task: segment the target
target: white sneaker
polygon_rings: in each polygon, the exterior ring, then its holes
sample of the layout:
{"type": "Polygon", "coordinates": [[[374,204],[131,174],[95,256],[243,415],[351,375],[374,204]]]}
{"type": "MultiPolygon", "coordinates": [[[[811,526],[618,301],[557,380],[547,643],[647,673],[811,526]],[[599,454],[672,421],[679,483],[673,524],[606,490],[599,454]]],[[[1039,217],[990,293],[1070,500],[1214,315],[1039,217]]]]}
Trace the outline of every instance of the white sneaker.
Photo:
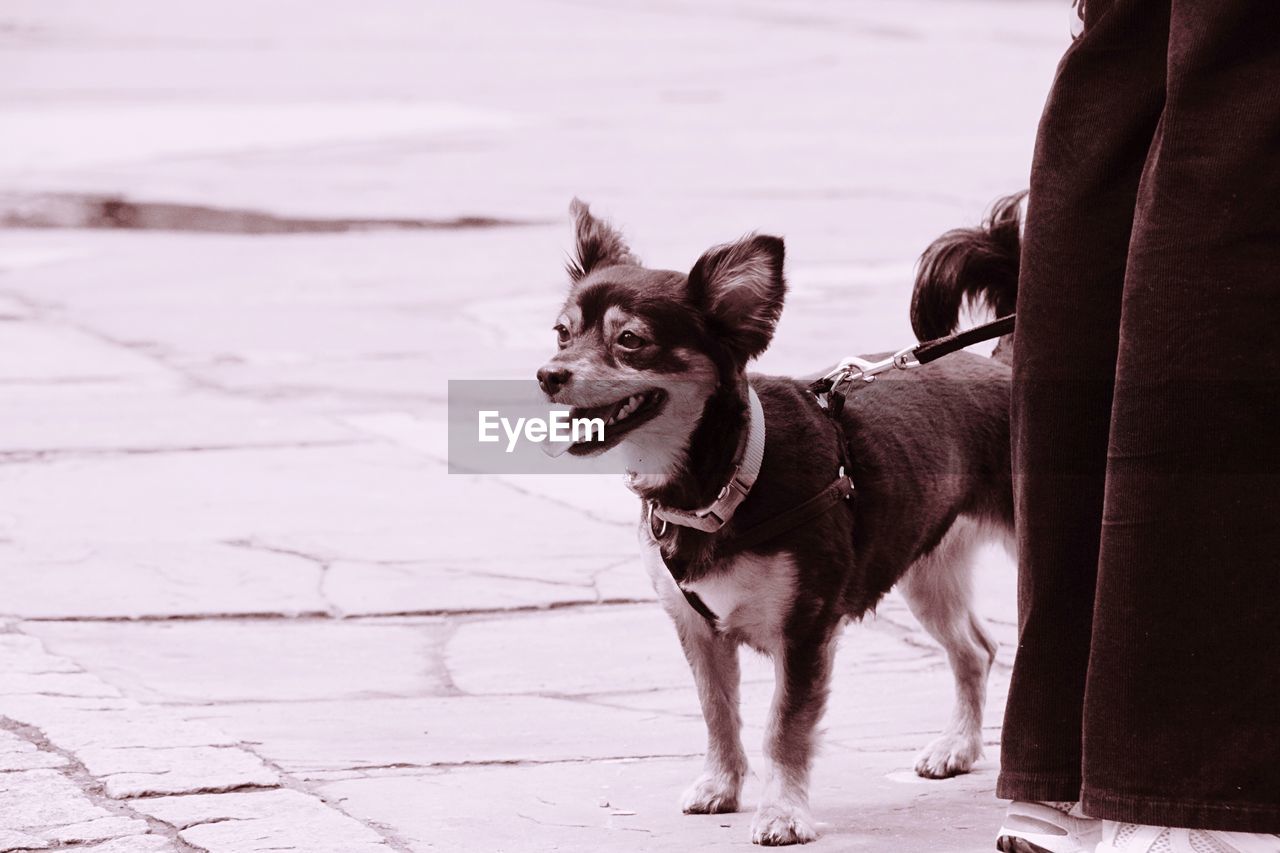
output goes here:
{"type": "Polygon", "coordinates": [[[1097,845],[1096,853],[1280,853],[1280,835],[1231,832],[1225,831],[1148,826],[1110,821],[1103,821],[1102,841],[1097,845]]]}
{"type": "Polygon", "coordinates": [[[996,840],[996,849],[1002,853],[1093,853],[1101,837],[1101,821],[1083,816],[1077,803],[1051,803],[1015,801],[1010,804],[996,840]]]}

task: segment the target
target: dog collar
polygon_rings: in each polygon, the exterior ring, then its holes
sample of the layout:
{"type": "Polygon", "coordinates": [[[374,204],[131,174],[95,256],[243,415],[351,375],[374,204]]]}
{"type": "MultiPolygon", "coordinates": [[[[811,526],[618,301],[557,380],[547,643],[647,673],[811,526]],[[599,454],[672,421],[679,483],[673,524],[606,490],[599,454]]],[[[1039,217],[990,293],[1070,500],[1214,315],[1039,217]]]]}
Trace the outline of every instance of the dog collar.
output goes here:
{"type": "Polygon", "coordinates": [[[765,445],[765,421],[762,406],[754,388],[748,387],[749,424],[739,443],[731,475],[712,503],[700,509],[687,511],[664,507],[653,501],[648,502],[649,520],[652,528],[654,518],[669,523],[710,533],[720,530],[730,519],[747,496],[758,477],[762,463],[765,445]]]}

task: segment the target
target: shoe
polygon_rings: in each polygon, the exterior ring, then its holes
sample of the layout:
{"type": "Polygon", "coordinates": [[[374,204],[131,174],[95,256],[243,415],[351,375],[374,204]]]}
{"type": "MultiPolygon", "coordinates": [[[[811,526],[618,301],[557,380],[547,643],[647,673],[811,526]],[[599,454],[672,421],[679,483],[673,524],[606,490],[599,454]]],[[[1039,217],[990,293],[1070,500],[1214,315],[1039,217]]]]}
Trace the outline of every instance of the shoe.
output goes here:
{"type": "Polygon", "coordinates": [[[1149,826],[1109,821],[1104,821],[1103,836],[1096,849],[1096,853],[1280,853],[1280,835],[1149,826]]]}
{"type": "Polygon", "coordinates": [[[1054,803],[1013,801],[1009,806],[1003,823],[997,835],[996,849],[1002,853],[1093,853],[1101,838],[1102,821],[1086,817],[1079,811],[1078,803],[1054,803]]]}

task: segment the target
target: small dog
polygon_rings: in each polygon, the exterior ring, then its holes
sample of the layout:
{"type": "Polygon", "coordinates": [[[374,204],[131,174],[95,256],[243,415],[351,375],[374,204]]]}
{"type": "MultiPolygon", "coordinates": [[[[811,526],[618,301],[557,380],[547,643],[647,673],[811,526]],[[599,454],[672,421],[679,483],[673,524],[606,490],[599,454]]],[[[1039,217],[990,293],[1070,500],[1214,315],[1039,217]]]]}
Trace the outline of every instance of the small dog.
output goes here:
{"type": "MultiPolygon", "coordinates": [[[[982,752],[982,716],[988,673],[996,652],[971,603],[970,554],[988,538],[1008,542],[1013,520],[1008,411],[1010,371],[1005,362],[963,352],[913,371],[893,371],[852,391],[837,418],[821,405],[805,380],[748,374],[745,366],[768,347],[784,304],[784,241],[756,234],[706,251],[687,274],[643,267],[618,232],[575,199],[576,253],[569,265],[572,288],[555,326],[560,351],[536,374],[549,401],[572,406],[571,417],[601,417],[606,433],[566,448],[572,454],[591,455],[618,447],[626,463],[630,487],[643,499],[639,537],[648,572],[691,666],[709,735],[705,769],[682,796],[685,813],[736,812],[747,763],[740,739],[738,645],[745,644],[773,658],[777,681],[765,746],[771,768],[751,828],[753,842],[769,845],[804,843],[817,837],[807,795],[816,726],[825,709],[836,636],[845,620],[862,618],[896,583],[919,621],[945,649],[954,673],[957,699],[949,725],[918,757],[916,772],[934,779],[967,772],[982,752]]],[[[956,324],[963,299],[1005,300],[974,277],[977,242],[953,231],[925,253],[913,302],[913,326],[929,335],[956,324]]]]}

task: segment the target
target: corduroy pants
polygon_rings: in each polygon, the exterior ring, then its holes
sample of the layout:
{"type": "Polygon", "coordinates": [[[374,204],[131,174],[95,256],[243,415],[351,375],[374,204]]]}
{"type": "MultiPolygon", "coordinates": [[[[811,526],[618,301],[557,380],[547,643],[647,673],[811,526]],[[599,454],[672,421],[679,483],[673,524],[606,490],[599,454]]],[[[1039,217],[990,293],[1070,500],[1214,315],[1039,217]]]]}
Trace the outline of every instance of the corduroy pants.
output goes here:
{"type": "Polygon", "coordinates": [[[1087,0],[1084,30],[1062,59],[1039,127],[1024,238],[1014,349],[1013,440],[1019,560],[1019,644],[1004,725],[999,795],[1021,800],[1077,800],[1091,816],[1136,823],[1280,833],[1280,2],[1263,0],[1087,0]]]}

